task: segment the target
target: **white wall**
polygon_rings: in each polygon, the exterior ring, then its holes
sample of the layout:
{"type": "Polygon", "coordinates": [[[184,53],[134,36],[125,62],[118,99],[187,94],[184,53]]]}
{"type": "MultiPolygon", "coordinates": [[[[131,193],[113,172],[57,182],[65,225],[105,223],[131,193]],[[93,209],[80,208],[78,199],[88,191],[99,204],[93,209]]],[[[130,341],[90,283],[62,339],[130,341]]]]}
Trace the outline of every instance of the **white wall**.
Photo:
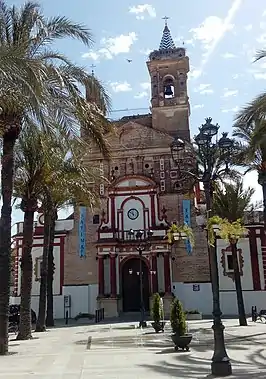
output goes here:
{"type": "Polygon", "coordinates": [[[189,284],[177,282],[174,282],[173,285],[174,288],[172,290],[176,297],[179,298],[182,303],[185,310],[194,310],[196,309],[206,315],[210,315],[212,312],[212,298],[211,283],[199,283],[189,284]],[[193,285],[199,286],[199,291],[193,291],[193,285]]]}
{"type": "MultiPolygon", "coordinates": [[[[253,283],[251,265],[251,260],[249,242],[248,238],[239,239],[239,240],[237,245],[238,249],[242,249],[242,255],[244,260],[243,269],[242,267],[243,272],[243,276],[241,276],[242,288],[244,290],[253,290],[253,283]]],[[[221,262],[222,254],[222,250],[227,248],[229,246],[229,242],[219,239],[217,241],[217,258],[219,270],[220,286],[220,291],[227,290],[235,290],[235,284],[231,277],[224,275],[224,269],[221,262]]]]}
{"type": "MultiPolygon", "coordinates": [[[[244,302],[245,306],[245,310],[246,314],[251,314],[251,307],[253,306],[257,306],[257,310],[266,309],[266,292],[264,291],[243,291],[244,302]]],[[[220,292],[221,308],[224,315],[236,315],[238,314],[237,305],[236,293],[235,291],[232,291],[228,292],[220,292]]]]}
{"type": "MultiPolygon", "coordinates": [[[[54,319],[62,319],[65,317],[64,310],[64,295],[71,295],[71,308],[69,313],[69,317],[74,318],[77,314],[82,313],[87,313],[94,314],[97,306],[98,285],[90,285],[88,286],[69,286],[63,287],[63,294],[58,296],[54,296],[54,319]]],[[[38,316],[39,300],[39,296],[32,296],[31,303],[32,308],[38,316]]],[[[20,297],[10,297],[10,304],[20,304],[20,297]]],[[[66,307],[65,311],[68,309],[66,307]]]]}
{"type": "MultiPolygon", "coordinates": [[[[43,244],[43,239],[34,239],[33,244],[32,253],[33,269],[32,292],[32,296],[38,296],[40,288],[40,281],[36,280],[36,274],[39,275],[40,271],[38,265],[38,260],[42,258],[43,250],[42,246],[34,246],[34,244],[43,244]]],[[[54,246],[53,251],[55,268],[53,286],[53,295],[60,295],[60,289],[61,291],[60,282],[60,246],[54,246]]],[[[20,295],[21,279],[21,268],[19,263],[18,268],[18,295],[20,295]]],[[[22,254],[22,245],[20,244],[18,249],[19,259],[21,258],[22,254]]],[[[60,243],[60,238],[55,238],[55,243],[60,243]]]]}

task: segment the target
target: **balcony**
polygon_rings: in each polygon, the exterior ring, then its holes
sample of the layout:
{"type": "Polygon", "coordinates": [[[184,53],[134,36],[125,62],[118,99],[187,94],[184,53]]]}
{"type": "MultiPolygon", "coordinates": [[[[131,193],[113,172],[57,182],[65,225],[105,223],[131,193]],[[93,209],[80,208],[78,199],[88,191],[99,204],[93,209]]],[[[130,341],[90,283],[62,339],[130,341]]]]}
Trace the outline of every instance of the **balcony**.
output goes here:
{"type": "MultiPolygon", "coordinates": [[[[132,234],[132,229],[130,230],[125,230],[115,231],[114,233],[109,230],[104,231],[104,230],[100,231],[99,237],[99,241],[97,242],[103,242],[110,241],[129,244],[132,243],[136,243],[140,241],[140,239],[137,238],[137,234],[138,230],[134,230],[132,234]]],[[[161,240],[165,238],[166,234],[166,230],[164,229],[153,229],[153,234],[151,238],[150,239],[152,241],[161,240]]],[[[143,241],[150,238],[148,237],[150,229],[145,229],[142,237],[141,239],[143,241]]]]}

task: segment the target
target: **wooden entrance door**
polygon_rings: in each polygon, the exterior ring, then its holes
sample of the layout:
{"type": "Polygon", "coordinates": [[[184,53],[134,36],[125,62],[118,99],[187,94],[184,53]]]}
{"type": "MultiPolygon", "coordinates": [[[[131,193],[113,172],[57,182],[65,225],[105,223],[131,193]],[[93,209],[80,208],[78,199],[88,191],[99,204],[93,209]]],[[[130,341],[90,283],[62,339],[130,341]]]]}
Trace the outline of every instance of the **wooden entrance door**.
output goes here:
{"type": "Polygon", "coordinates": [[[141,260],[141,268],[140,265],[140,258],[132,258],[124,263],[122,270],[122,285],[123,307],[123,312],[136,312],[140,311],[141,300],[140,285],[140,272],[142,269],[143,298],[144,306],[145,306],[145,310],[149,310],[149,272],[148,267],[145,261],[141,260]]]}

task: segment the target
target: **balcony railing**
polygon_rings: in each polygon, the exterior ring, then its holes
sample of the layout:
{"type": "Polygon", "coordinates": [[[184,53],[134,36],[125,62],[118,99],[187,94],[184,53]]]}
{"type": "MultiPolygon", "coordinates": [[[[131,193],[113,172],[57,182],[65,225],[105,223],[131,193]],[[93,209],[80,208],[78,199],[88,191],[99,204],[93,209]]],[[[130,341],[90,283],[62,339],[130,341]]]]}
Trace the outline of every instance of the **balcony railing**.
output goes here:
{"type": "MultiPolygon", "coordinates": [[[[127,243],[134,243],[142,240],[143,241],[149,239],[149,232],[151,230],[147,229],[143,230],[143,234],[141,239],[137,239],[137,234],[138,230],[133,230],[134,233],[132,233],[132,229],[128,230],[123,230],[114,232],[114,233],[110,231],[102,231],[100,232],[99,241],[109,240],[110,241],[117,241],[127,243]]],[[[164,238],[166,234],[166,230],[164,229],[155,229],[151,238],[150,239],[153,240],[159,240],[164,238]]]]}

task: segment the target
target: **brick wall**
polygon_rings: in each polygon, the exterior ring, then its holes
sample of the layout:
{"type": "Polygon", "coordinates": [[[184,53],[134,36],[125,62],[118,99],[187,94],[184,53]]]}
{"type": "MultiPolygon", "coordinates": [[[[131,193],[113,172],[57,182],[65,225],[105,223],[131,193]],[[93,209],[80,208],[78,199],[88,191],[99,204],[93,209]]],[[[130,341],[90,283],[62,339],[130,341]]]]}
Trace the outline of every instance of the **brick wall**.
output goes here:
{"type": "MultiPolygon", "coordinates": [[[[208,251],[207,246],[206,233],[196,226],[195,214],[195,210],[192,204],[191,211],[191,224],[194,234],[195,242],[195,246],[191,255],[188,255],[183,241],[178,242],[177,246],[173,246],[172,255],[175,259],[172,261],[173,279],[174,282],[202,282],[209,281],[210,277],[208,251]]],[[[175,194],[167,194],[160,197],[160,210],[164,205],[167,210],[167,218],[169,222],[176,221],[181,225],[183,222],[183,217],[182,202],[183,196],[175,194]]]]}
{"type": "Polygon", "coordinates": [[[91,214],[87,209],[86,230],[86,257],[82,258],[79,256],[78,233],[78,229],[79,213],[77,208],[74,214],[74,228],[68,235],[66,239],[66,245],[64,261],[64,285],[71,285],[94,284],[98,283],[98,273],[96,257],[96,248],[95,243],[97,239],[97,232],[99,225],[93,224],[93,214],[101,214],[101,210],[95,210],[91,214]]]}

